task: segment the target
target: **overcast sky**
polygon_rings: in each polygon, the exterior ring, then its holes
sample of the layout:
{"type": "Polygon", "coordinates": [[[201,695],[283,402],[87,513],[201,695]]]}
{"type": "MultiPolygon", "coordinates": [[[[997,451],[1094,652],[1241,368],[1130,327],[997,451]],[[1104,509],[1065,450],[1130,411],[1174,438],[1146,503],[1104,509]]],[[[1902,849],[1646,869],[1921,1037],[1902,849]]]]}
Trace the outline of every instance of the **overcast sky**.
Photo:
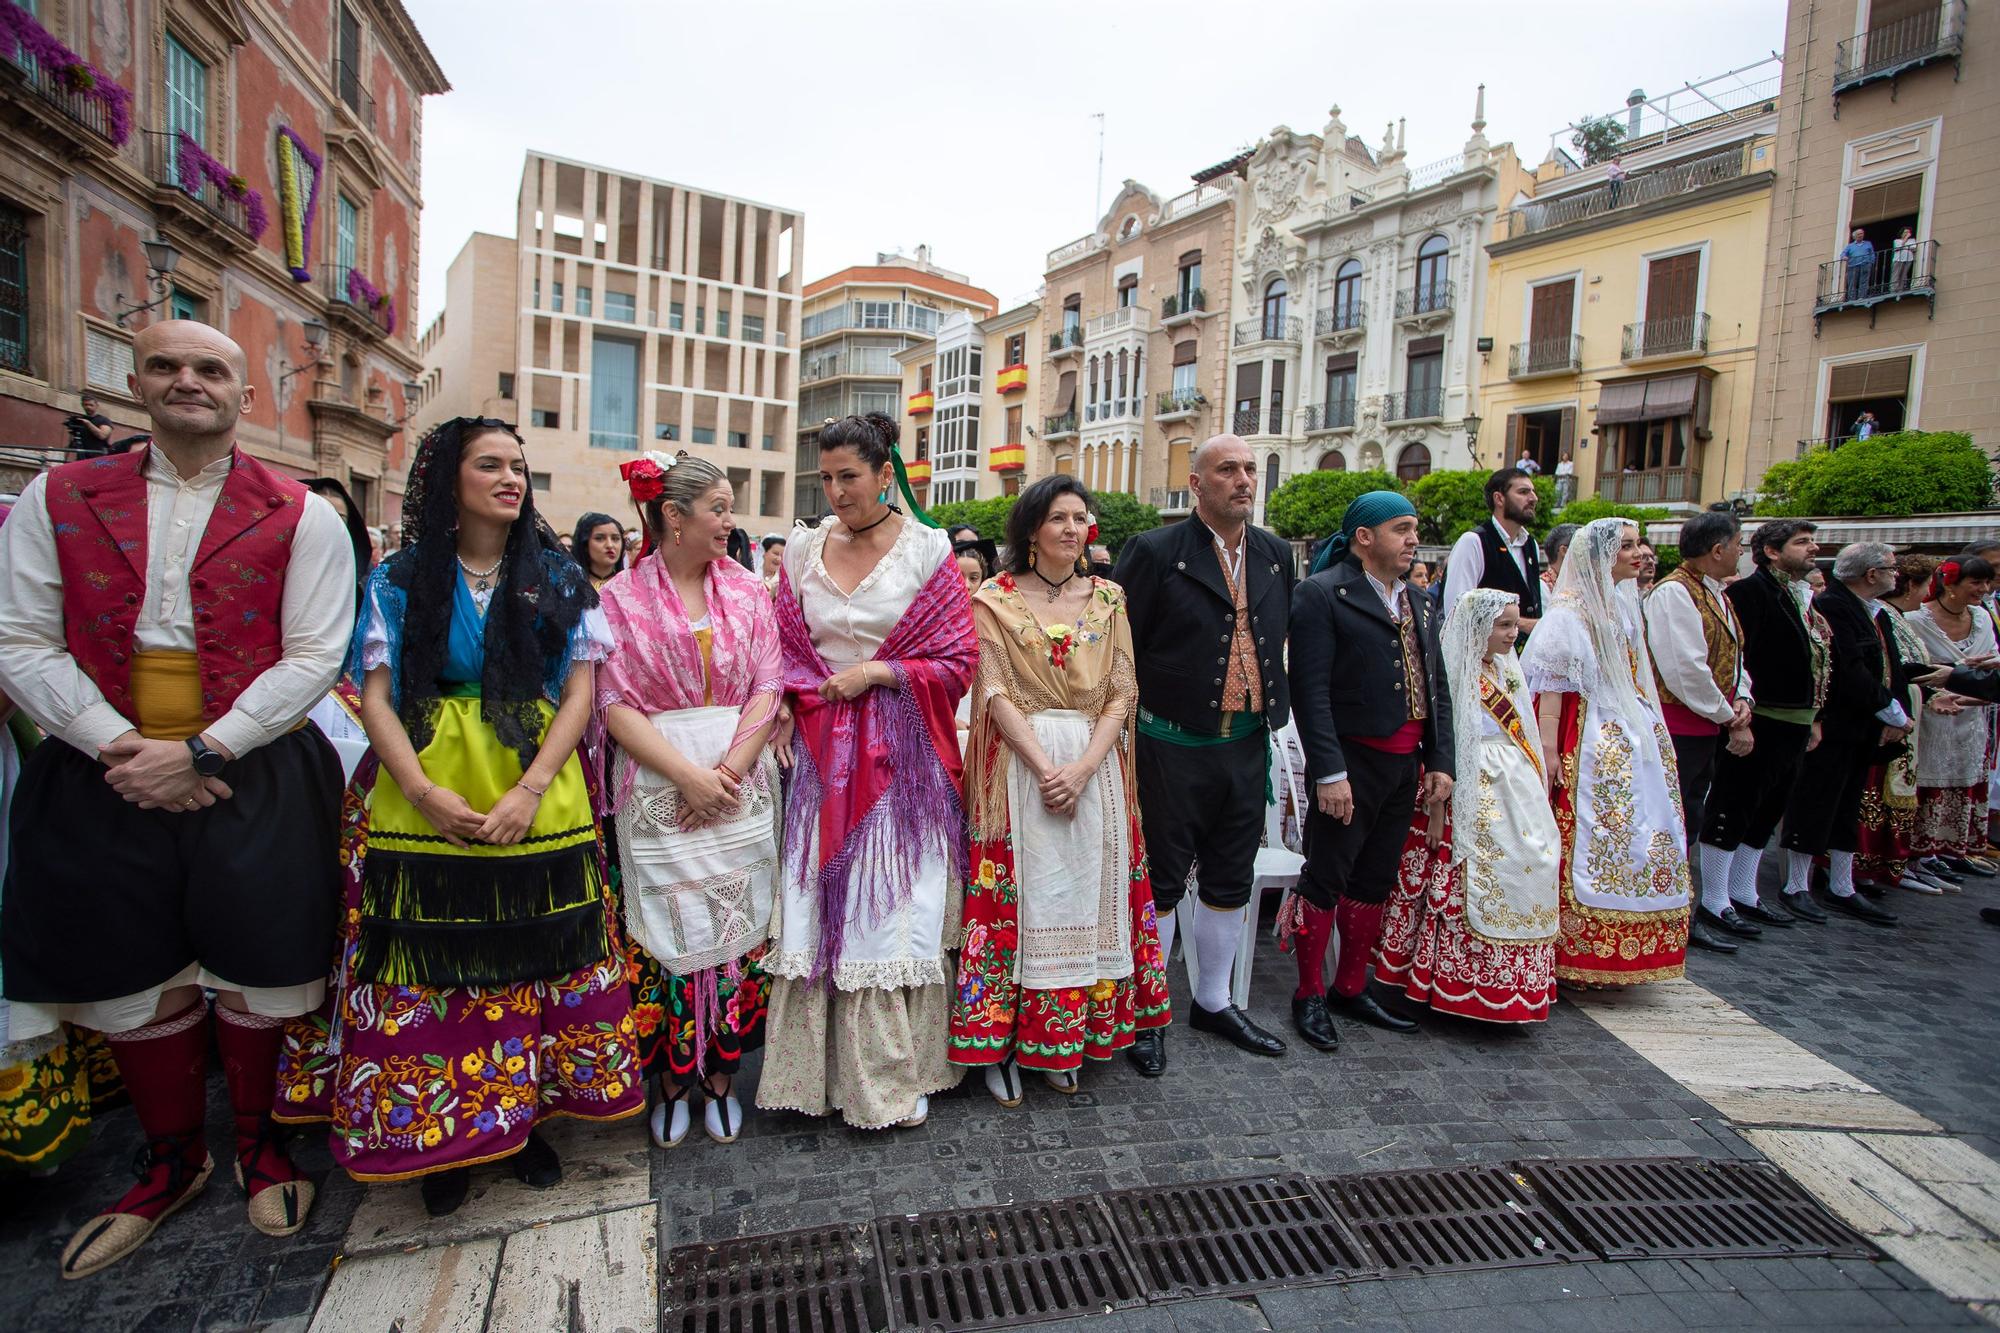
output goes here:
{"type": "Polygon", "coordinates": [[[677,0],[404,0],[454,88],[425,106],[421,320],[433,318],[448,264],[474,229],[510,235],[523,155],[530,148],[804,211],[807,278],[927,242],[936,261],[1011,301],[1039,285],[1043,253],[1094,227],[1099,140],[1094,113],[1104,112],[1103,201],[1129,176],[1168,198],[1188,187],[1190,173],[1253,145],[1275,125],[1317,133],[1336,102],[1350,131],[1379,146],[1386,122],[1404,117],[1412,167],[1458,152],[1468,134],[1476,85],[1487,84],[1487,137],[1539,162],[1554,131],[1583,114],[1620,110],[1634,86],[1654,94],[1765,58],[1782,46],[1785,0],[1529,0],[1525,3],[1155,0],[984,3],[980,0],[688,3],[677,0]]]}

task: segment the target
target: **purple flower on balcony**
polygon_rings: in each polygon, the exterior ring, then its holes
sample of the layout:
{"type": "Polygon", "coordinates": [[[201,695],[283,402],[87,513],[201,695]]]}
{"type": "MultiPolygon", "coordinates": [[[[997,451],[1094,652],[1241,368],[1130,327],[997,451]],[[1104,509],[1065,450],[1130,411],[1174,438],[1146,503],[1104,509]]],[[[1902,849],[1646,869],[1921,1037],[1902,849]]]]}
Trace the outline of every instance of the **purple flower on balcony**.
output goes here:
{"type": "Polygon", "coordinates": [[[114,146],[122,146],[131,134],[131,93],[44,30],[33,15],[19,5],[0,0],[0,49],[15,49],[49,72],[56,83],[67,90],[100,103],[106,111],[106,134],[114,146]]]}
{"type": "Polygon", "coordinates": [[[222,197],[243,205],[245,210],[245,231],[253,242],[259,240],[269,222],[260,191],[249,188],[244,178],[232,172],[222,162],[210,155],[185,129],[177,132],[177,164],[180,187],[191,196],[199,197],[203,186],[213,185],[222,197]]]}

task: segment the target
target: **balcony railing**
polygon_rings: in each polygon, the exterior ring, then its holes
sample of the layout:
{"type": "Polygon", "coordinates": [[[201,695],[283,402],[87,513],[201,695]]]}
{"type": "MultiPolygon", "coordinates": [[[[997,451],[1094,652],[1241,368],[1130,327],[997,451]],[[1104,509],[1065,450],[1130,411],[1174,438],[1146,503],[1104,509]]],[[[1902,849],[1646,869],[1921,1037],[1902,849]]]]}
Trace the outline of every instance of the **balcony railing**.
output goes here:
{"type": "Polygon", "coordinates": [[[1315,337],[1326,337],[1339,332],[1361,328],[1366,319],[1366,304],[1358,299],[1344,302],[1339,302],[1330,308],[1319,311],[1315,318],[1315,337]]]}
{"type": "Polygon", "coordinates": [[[1262,416],[1261,408],[1257,406],[1237,408],[1232,417],[1232,433],[1242,437],[1259,434],[1259,422],[1262,416]]]}
{"type": "Polygon", "coordinates": [[[1442,416],[1443,391],[1441,386],[1385,395],[1383,401],[1383,420],[1390,422],[1434,419],[1442,416]]]}
{"type": "Polygon", "coordinates": [[[338,264],[321,266],[321,288],[330,306],[340,311],[352,312],[357,318],[384,334],[393,332],[387,303],[370,304],[362,294],[359,284],[351,279],[356,269],[338,264]]]}
{"type": "Polygon", "coordinates": [[[67,86],[55,71],[24,51],[16,50],[0,58],[0,85],[14,88],[66,122],[89,132],[111,145],[112,137],[104,101],[67,86]]]}
{"type": "Polygon", "coordinates": [[[1649,320],[1624,326],[1621,359],[1630,362],[1659,357],[1682,355],[1704,355],[1708,351],[1710,318],[1706,313],[1696,312],[1688,315],[1649,320]]]}
{"type": "Polygon", "coordinates": [[[1190,492],[1186,489],[1152,488],[1150,495],[1150,502],[1154,508],[1163,513],[1185,513],[1192,509],[1190,492]]]}
{"type": "Polygon", "coordinates": [[[1356,401],[1351,398],[1342,398],[1309,406],[1307,411],[1306,428],[1308,433],[1337,430],[1350,429],[1355,425],[1356,401]]]}
{"type": "Polygon", "coordinates": [[[858,376],[900,378],[903,369],[886,348],[814,357],[806,361],[801,372],[801,382],[809,383],[844,376],[858,376]]]}
{"type": "Polygon", "coordinates": [[[1449,280],[1441,279],[1397,292],[1396,317],[1401,319],[1449,311],[1454,307],[1454,284],[1449,280]]]}
{"type": "Polygon", "coordinates": [[[1511,209],[1506,215],[1508,239],[1544,232],[1741,177],[1745,172],[1749,154],[1746,144],[1632,175],[1621,181],[1613,181],[1511,209]]]}
{"type": "Polygon", "coordinates": [[[1140,417],[1143,405],[1143,393],[1129,397],[1115,397],[1085,406],[1083,420],[1086,425],[1140,417]]]}
{"type": "Polygon", "coordinates": [[[1157,392],[1155,418],[1163,420],[1182,418],[1193,415],[1205,402],[1198,390],[1184,389],[1157,392]]]}
{"type": "Polygon", "coordinates": [[[1620,504],[1646,505],[1698,502],[1701,489],[1701,475],[1698,469],[1683,467],[1599,475],[1597,487],[1597,498],[1620,504]]]}
{"type": "Polygon", "coordinates": [[[343,60],[335,60],[334,65],[334,82],[338,100],[363,128],[372,132],[375,127],[375,101],[361,78],[359,69],[343,60]]]}
{"type": "Polygon", "coordinates": [[[1880,249],[1870,261],[1854,263],[1843,257],[1820,265],[1814,316],[1846,308],[1871,308],[1879,304],[1914,297],[1935,302],[1935,271],[1938,241],[1893,243],[1880,249]]]}
{"type": "Polygon", "coordinates": [[[1052,355],[1060,355],[1082,346],[1083,334],[1081,324],[1067,326],[1049,335],[1049,350],[1052,355]]]}
{"type": "Polygon", "coordinates": [[[935,333],[939,315],[934,309],[903,302],[867,303],[868,309],[863,311],[861,302],[849,302],[806,316],[802,321],[801,339],[812,339],[850,329],[869,333],[888,332],[909,332],[929,336],[935,333]]]}
{"type": "Polygon", "coordinates": [[[1085,324],[1085,335],[1087,339],[1096,339],[1129,329],[1135,329],[1142,332],[1146,331],[1149,323],[1147,312],[1137,305],[1120,307],[1090,320],[1085,324]]]}
{"type": "Polygon", "coordinates": [[[1092,233],[1048,252],[1045,261],[1045,270],[1052,270],[1061,265],[1105,247],[1108,243],[1101,233],[1092,233]]]}
{"type": "Polygon", "coordinates": [[[1833,84],[1834,94],[1883,78],[1893,78],[1904,71],[1943,59],[1958,59],[1962,52],[1965,0],[1948,0],[1944,3],[1910,15],[1837,44],[1833,84]]]}
{"type": "Polygon", "coordinates": [[[1268,315],[1261,319],[1238,322],[1234,331],[1234,344],[1238,346],[1261,341],[1279,341],[1298,342],[1302,336],[1302,321],[1296,317],[1268,315]]]}
{"type": "Polygon", "coordinates": [[[198,182],[184,181],[180,165],[178,135],[173,133],[145,131],[149,175],[157,185],[171,189],[196,212],[239,233],[247,239],[249,235],[246,204],[228,197],[214,180],[198,182]]]}
{"type": "Polygon", "coordinates": [[[1074,411],[1063,414],[1045,417],[1043,437],[1049,439],[1076,435],[1078,428],[1078,415],[1074,411]]]}
{"type": "Polygon", "coordinates": [[[1162,320],[1167,321],[1185,317],[1207,310],[1205,290],[1201,288],[1195,288],[1187,292],[1165,298],[1162,303],[1162,320]]]}
{"type": "Polygon", "coordinates": [[[1508,375],[1510,379],[1521,379],[1547,375],[1576,373],[1580,367],[1581,336],[1566,336],[1516,343],[1510,346],[1508,375]]]}
{"type": "Polygon", "coordinates": [[[1204,183],[1167,201],[1162,207],[1160,213],[1160,222],[1164,223],[1186,215],[1200,208],[1219,202],[1230,197],[1231,191],[1223,185],[1204,183]]]}

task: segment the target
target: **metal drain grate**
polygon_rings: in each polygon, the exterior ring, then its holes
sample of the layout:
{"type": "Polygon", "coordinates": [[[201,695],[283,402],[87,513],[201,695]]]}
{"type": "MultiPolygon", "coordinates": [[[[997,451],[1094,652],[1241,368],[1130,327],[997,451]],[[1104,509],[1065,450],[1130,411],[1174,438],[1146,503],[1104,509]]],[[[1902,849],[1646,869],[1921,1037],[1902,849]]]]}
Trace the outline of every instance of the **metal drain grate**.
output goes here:
{"type": "Polygon", "coordinates": [[[965,1329],[990,1328],[1143,1305],[1144,1297],[1101,1204],[1086,1198],[1048,1203],[882,1218],[875,1223],[877,1247],[891,1310],[903,1327],[965,1329]]]}
{"type": "Polygon", "coordinates": [[[1876,1251],[1769,1164],[1669,1158],[1579,1162],[1523,1162],[1515,1165],[1544,1200],[1568,1221],[1576,1235],[1606,1259],[1795,1256],[1876,1258],[1876,1251]]]}
{"type": "Polygon", "coordinates": [[[869,1271],[873,1255],[866,1226],[832,1226],[713,1244],[689,1246],[671,1252],[663,1285],[667,1301],[663,1328],[673,1333],[865,1333],[888,1325],[879,1308],[879,1293],[872,1293],[869,1271]],[[876,1294],[877,1310],[871,1314],[867,1297],[876,1294]]]}
{"type": "Polygon", "coordinates": [[[1444,1272],[1588,1260],[1596,1256],[1579,1244],[1518,1178],[1495,1166],[1416,1170],[1332,1178],[1320,1183],[1343,1217],[1392,1274],[1444,1272]]]}
{"type": "Polygon", "coordinates": [[[1152,1297],[1169,1298],[1327,1282],[1377,1274],[1380,1267],[1305,1177],[1255,1178],[1187,1186],[1125,1190],[1105,1196],[1117,1228],[1138,1264],[1140,1276],[1152,1297]]]}

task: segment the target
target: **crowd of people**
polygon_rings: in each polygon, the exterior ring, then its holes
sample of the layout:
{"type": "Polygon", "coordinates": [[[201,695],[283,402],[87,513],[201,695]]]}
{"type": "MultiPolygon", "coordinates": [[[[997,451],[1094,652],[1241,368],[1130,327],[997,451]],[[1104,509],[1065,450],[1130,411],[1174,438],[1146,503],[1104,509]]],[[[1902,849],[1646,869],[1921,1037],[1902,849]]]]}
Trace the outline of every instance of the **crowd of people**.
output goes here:
{"type": "Polygon", "coordinates": [[[910,495],[889,417],[830,420],[817,437],[827,515],[752,547],[725,474],[698,457],[645,452],[620,466],[639,526],[586,512],[564,542],[539,515],[521,437],[504,421],[456,417],[423,437],[404,491],[400,540],[384,558],[338,481],[294,482],[236,447],[237,422],[254,397],[240,348],[207,325],[172,320],[138,335],[132,388],[153,421],[148,447],[64,465],[32,481],[0,529],[0,567],[16,600],[0,632],[9,835],[0,924],[0,1161],[50,1168],[110,1095],[130,1098],[145,1140],[135,1185],[64,1247],[63,1276],[94,1274],[133,1252],[214,1173],[204,1121],[211,1039],[227,1080],[233,1172],[257,1230],[293,1234],[314,1200],[278,1125],[324,1124],[333,1161],[360,1181],[414,1181],[433,1216],[459,1207],[473,1166],[502,1159],[530,1187],[561,1180],[546,1121],[646,1117],[655,1145],[736,1141],[749,1103],[879,1130],[924,1123],[931,1098],[975,1069],[998,1104],[1078,1092],[1088,1063],[1123,1053],[1145,1077],[1168,1069],[1168,960],[1181,933],[1194,982],[1183,1026],[1266,1057],[1288,1049],[1232,999],[1240,939],[1256,923],[1259,854],[1294,828],[1304,864],[1278,915],[1297,972],[1292,1027],[1316,1051],[1339,1049],[1339,1020],[1411,1032],[1409,1005],[1505,1024],[1545,1020],[1559,985],[1628,985],[1681,975],[1688,944],[1720,950],[1826,908],[1892,925],[1870,890],[1939,891],[1982,873],[1996,650],[1986,555],[1928,565],[1868,543],[1843,549],[1824,595],[1804,596],[1813,529],[1787,520],[1758,528],[1743,579],[1736,519],[1704,513],[1682,526],[1680,566],[1648,590],[1640,530],[1613,517],[1537,543],[1532,477],[1504,468],[1486,486],[1492,515],[1454,550],[1438,602],[1417,571],[1418,516],[1400,493],[1360,496],[1302,580],[1290,545],[1255,526],[1256,458],[1235,436],[1209,439],[1191,460],[1192,517],[1103,549],[1085,486],[1055,474],[1019,495],[1001,544],[937,527],[910,495]],[[1788,871],[1783,904],[1759,899],[1756,868],[1781,820],[1788,871]],[[754,1099],[737,1086],[746,1055],[762,1049],[754,1099]]]}

